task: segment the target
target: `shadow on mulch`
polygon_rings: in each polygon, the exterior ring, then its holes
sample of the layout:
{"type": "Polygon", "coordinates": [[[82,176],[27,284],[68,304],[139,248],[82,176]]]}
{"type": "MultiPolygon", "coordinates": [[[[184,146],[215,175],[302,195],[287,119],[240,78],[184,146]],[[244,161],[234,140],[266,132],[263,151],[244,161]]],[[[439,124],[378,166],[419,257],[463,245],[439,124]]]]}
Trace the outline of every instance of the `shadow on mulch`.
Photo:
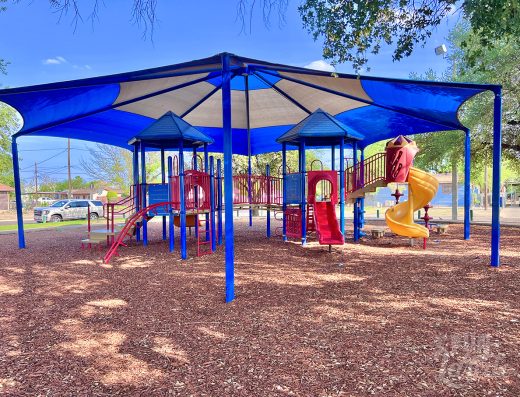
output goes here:
{"type": "Polygon", "coordinates": [[[520,309],[517,293],[520,237],[516,229],[502,229],[502,268],[488,268],[490,230],[486,227],[474,227],[472,241],[461,240],[462,227],[451,225],[449,235],[432,236],[426,251],[400,237],[368,238],[358,244],[350,242],[329,252],[312,241],[306,247],[265,237],[264,225],[260,221],[250,230],[241,218],[236,224],[236,301],[224,305],[224,252],[221,246],[214,255],[195,258],[194,238],[189,241],[190,261],[180,261],[178,251],[170,255],[166,242],[161,241],[159,224],[151,223],[149,247],[131,244],[107,265],[101,264],[102,251],[79,250],[81,231],[37,233],[28,235],[28,249],[17,251],[15,236],[0,236],[0,248],[3,258],[0,268],[1,345],[0,374],[0,393],[16,396],[31,395],[304,395],[481,395],[485,393],[516,396],[520,393],[519,369],[520,309]]]}

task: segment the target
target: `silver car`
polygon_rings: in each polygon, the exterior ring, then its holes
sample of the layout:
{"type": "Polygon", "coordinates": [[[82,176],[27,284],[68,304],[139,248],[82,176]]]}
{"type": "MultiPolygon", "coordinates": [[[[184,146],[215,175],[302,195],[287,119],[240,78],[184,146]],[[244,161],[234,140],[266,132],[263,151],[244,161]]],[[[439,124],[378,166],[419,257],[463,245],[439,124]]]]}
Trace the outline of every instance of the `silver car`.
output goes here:
{"type": "Polygon", "coordinates": [[[34,220],[37,222],[44,222],[44,216],[46,221],[55,222],[60,222],[64,220],[86,219],[88,215],[88,209],[90,205],[90,219],[94,220],[104,216],[104,209],[102,201],[74,199],[60,200],[47,207],[36,207],[34,210],[34,220]]]}

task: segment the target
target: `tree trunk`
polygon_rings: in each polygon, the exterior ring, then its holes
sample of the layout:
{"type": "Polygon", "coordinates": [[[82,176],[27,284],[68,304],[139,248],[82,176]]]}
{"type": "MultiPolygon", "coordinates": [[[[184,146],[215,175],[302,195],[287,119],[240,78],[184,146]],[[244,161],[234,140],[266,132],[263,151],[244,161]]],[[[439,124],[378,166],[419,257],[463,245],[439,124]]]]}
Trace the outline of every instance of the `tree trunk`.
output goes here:
{"type": "Polygon", "coordinates": [[[452,220],[457,220],[458,216],[458,187],[457,166],[457,162],[454,160],[452,160],[452,220]]]}

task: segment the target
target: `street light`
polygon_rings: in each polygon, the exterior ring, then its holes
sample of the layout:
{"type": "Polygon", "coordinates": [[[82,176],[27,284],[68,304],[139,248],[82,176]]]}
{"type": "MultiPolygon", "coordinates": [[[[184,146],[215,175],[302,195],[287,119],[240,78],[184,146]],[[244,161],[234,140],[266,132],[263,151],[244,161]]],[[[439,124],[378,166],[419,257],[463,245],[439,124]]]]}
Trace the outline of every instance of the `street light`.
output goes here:
{"type": "Polygon", "coordinates": [[[447,48],[445,44],[443,44],[435,48],[435,53],[436,55],[440,55],[444,56],[447,52],[447,48]]]}

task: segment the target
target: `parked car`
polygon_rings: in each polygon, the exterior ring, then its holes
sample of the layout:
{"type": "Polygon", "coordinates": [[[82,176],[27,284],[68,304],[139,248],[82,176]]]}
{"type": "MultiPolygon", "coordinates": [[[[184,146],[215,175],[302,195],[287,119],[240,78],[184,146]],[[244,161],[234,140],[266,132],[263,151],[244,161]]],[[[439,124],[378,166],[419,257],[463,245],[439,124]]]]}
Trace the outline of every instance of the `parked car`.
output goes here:
{"type": "Polygon", "coordinates": [[[37,200],[38,203],[41,204],[51,204],[56,200],[49,197],[39,197],[37,200]]]}
{"type": "Polygon", "coordinates": [[[74,199],[68,199],[66,200],[60,200],[49,206],[45,207],[38,207],[34,209],[34,220],[37,222],[43,222],[45,215],[46,221],[55,222],[60,222],[64,220],[86,219],[88,215],[88,209],[90,205],[90,219],[94,220],[104,216],[104,209],[102,201],[74,199]]]}

